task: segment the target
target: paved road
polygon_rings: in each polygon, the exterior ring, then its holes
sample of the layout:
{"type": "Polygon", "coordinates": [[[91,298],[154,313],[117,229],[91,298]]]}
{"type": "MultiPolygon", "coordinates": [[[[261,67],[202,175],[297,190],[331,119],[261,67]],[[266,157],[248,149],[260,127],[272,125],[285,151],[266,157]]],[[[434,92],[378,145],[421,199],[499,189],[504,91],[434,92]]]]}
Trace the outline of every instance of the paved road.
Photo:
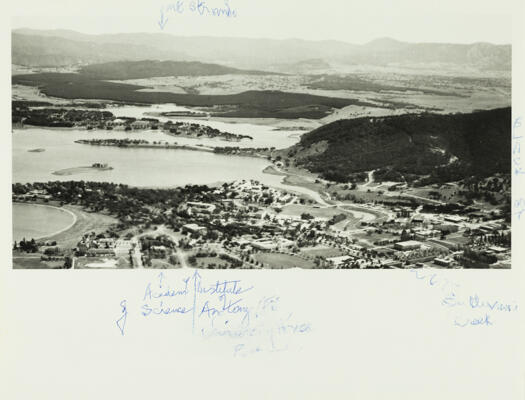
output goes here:
{"type": "Polygon", "coordinates": [[[177,255],[181,264],[182,267],[185,268],[189,268],[188,264],[187,264],[185,255],[179,247],[176,248],[177,255]]]}
{"type": "Polygon", "coordinates": [[[140,250],[140,246],[139,241],[135,238],[133,238],[132,242],[135,245],[132,251],[132,255],[133,265],[136,268],[143,268],[142,257],[140,250]]]}
{"type": "MultiPolygon", "coordinates": [[[[310,197],[315,201],[323,206],[327,207],[330,206],[328,203],[326,203],[319,193],[313,190],[304,187],[300,185],[296,185],[282,184],[287,186],[287,190],[293,192],[297,193],[304,194],[310,197]]],[[[284,174],[292,176],[296,176],[311,182],[313,182],[316,180],[314,178],[282,170],[276,166],[273,166],[275,170],[284,174]]],[[[319,181],[324,183],[325,181],[319,178],[319,181]]],[[[279,188],[282,189],[282,187],[279,188]]]]}
{"type": "MultiPolygon", "coordinates": [[[[442,205],[444,205],[447,203],[445,202],[428,198],[420,196],[410,194],[406,193],[402,193],[401,196],[404,197],[409,197],[426,201],[442,205]]],[[[391,195],[394,196],[394,194],[391,195]]]]}
{"type": "Polygon", "coordinates": [[[362,187],[366,187],[370,185],[370,184],[374,182],[373,173],[376,171],[374,170],[368,172],[368,180],[364,185],[363,183],[362,187]]]}

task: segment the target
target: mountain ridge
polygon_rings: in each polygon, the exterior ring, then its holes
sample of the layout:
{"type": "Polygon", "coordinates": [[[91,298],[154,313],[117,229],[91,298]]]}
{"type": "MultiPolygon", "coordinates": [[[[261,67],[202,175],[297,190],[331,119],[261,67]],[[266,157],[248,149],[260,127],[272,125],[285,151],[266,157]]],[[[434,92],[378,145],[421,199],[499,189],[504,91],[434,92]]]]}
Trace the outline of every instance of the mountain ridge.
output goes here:
{"type": "Polygon", "coordinates": [[[279,39],[219,37],[199,37],[177,36],[166,33],[128,33],[92,35],[66,30],[41,31],[21,28],[12,31],[12,56],[14,65],[41,66],[45,63],[57,65],[67,65],[67,63],[88,64],[100,62],[147,59],[212,62],[238,68],[261,69],[274,64],[300,62],[314,58],[319,58],[331,63],[384,65],[394,63],[452,63],[477,66],[483,69],[494,69],[509,70],[511,61],[511,45],[504,45],[485,43],[456,44],[452,43],[416,43],[404,42],[389,38],[380,38],[361,45],[343,41],[329,40],[316,41],[300,39],[279,39]]]}
{"type": "Polygon", "coordinates": [[[292,37],[286,38],[243,37],[225,36],[220,37],[212,36],[188,36],[176,35],[164,32],[145,32],[92,34],[66,29],[43,29],[21,28],[14,28],[11,33],[30,35],[36,35],[64,37],[55,33],[83,36],[86,40],[90,40],[95,37],[109,37],[141,35],[148,35],[162,37],[189,38],[208,38],[229,39],[275,41],[279,42],[286,41],[308,42],[315,43],[335,43],[346,44],[354,46],[366,46],[376,42],[389,41],[393,43],[414,44],[434,44],[463,45],[488,44],[494,46],[510,46],[510,43],[495,43],[484,41],[467,42],[463,43],[447,42],[412,42],[400,40],[386,36],[376,38],[361,44],[359,44],[343,40],[329,39],[321,39],[317,40],[297,38],[292,37]]]}

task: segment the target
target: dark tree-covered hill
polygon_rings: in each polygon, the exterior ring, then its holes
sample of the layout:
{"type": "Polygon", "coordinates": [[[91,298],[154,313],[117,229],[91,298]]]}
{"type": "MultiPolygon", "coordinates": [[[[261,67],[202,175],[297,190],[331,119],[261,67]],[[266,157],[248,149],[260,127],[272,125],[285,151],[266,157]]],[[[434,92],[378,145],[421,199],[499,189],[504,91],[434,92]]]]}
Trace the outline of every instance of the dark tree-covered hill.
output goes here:
{"type": "Polygon", "coordinates": [[[304,134],[298,144],[286,150],[284,154],[295,159],[298,164],[329,179],[337,181],[347,181],[350,173],[387,168],[400,174],[434,177],[436,181],[456,180],[471,175],[487,176],[496,173],[510,173],[511,165],[511,108],[504,108],[463,114],[440,115],[436,114],[410,114],[398,116],[354,119],[336,121],[304,134]]]}

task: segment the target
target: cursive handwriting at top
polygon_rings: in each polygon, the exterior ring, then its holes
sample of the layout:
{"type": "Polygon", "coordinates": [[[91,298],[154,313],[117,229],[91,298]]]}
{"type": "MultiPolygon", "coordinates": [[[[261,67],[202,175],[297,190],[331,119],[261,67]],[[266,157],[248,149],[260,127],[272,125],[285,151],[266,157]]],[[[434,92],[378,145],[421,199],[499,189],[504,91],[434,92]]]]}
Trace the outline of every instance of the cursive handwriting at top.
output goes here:
{"type": "Polygon", "coordinates": [[[183,0],[177,0],[176,2],[168,4],[161,8],[158,22],[157,23],[162,31],[168,22],[168,15],[173,15],[189,13],[199,16],[219,17],[230,18],[237,18],[237,10],[230,7],[228,0],[223,0],[223,3],[218,8],[213,2],[202,0],[193,0],[189,1],[183,0]]]}

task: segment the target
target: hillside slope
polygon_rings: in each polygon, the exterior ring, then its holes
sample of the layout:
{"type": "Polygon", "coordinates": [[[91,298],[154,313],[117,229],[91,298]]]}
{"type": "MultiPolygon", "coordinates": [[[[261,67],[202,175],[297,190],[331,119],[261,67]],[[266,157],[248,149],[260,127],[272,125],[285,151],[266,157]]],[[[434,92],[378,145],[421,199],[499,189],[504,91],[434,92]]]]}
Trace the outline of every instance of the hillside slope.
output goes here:
{"type": "Polygon", "coordinates": [[[392,174],[411,180],[425,176],[427,181],[446,181],[459,179],[472,175],[485,176],[499,172],[510,173],[511,163],[511,108],[504,108],[465,114],[444,115],[430,114],[410,114],[398,116],[374,118],[363,118],[335,121],[303,135],[299,143],[285,151],[284,155],[293,158],[297,164],[332,180],[344,182],[349,180],[352,173],[379,169],[388,170],[392,174]]]}
{"type": "Polygon", "coordinates": [[[32,35],[23,35],[12,33],[11,49],[12,63],[32,67],[45,67],[68,66],[89,63],[95,63],[125,60],[142,60],[148,58],[157,59],[182,57],[183,55],[174,51],[168,52],[153,46],[129,43],[98,43],[90,41],[81,41],[63,37],[32,35]]]}

